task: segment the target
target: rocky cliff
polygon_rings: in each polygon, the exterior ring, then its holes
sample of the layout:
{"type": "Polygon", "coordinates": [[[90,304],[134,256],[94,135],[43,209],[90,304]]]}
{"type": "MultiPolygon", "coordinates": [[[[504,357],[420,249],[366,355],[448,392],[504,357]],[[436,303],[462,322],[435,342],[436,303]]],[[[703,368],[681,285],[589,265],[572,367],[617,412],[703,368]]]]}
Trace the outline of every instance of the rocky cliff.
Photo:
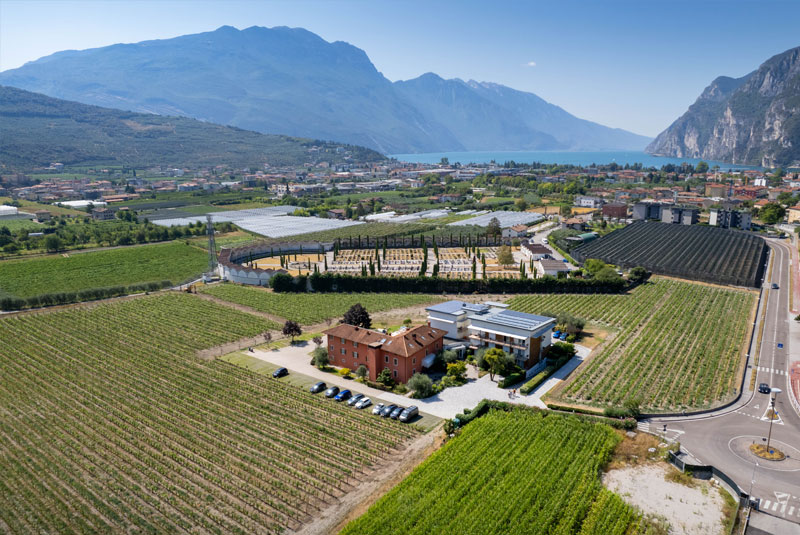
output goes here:
{"type": "Polygon", "coordinates": [[[646,149],[650,154],[684,158],[699,158],[740,164],[759,165],[770,167],[800,165],[800,46],[768,59],[755,71],[741,78],[719,77],[708,86],[688,111],[657,137],[646,149]]]}

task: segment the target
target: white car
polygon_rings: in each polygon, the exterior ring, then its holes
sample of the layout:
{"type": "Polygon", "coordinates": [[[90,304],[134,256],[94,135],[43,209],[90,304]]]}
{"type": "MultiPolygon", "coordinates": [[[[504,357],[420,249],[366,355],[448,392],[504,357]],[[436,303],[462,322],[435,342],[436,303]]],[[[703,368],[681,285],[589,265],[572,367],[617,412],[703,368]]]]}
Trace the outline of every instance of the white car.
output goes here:
{"type": "Polygon", "coordinates": [[[355,404],[355,409],[363,409],[371,405],[372,403],[370,399],[371,398],[365,397],[361,399],[355,404]]]}
{"type": "Polygon", "coordinates": [[[378,403],[373,409],[372,414],[375,415],[380,415],[385,405],[384,403],[378,403]]]}
{"type": "Polygon", "coordinates": [[[543,239],[542,242],[543,244],[547,245],[549,243],[547,239],[543,239]]]}

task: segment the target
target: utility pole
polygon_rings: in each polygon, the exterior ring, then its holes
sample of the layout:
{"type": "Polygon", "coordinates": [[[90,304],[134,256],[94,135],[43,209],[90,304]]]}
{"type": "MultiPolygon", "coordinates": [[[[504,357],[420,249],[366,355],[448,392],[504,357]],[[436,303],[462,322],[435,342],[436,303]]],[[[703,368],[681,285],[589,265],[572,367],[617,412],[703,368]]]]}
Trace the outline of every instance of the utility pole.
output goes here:
{"type": "Polygon", "coordinates": [[[773,422],[775,418],[775,404],[777,395],[782,392],[780,388],[774,388],[770,391],[774,394],[771,399],[770,425],[767,442],[767,452],[769,452],[770,443],[771,439],[771,434],[773,422]]]}

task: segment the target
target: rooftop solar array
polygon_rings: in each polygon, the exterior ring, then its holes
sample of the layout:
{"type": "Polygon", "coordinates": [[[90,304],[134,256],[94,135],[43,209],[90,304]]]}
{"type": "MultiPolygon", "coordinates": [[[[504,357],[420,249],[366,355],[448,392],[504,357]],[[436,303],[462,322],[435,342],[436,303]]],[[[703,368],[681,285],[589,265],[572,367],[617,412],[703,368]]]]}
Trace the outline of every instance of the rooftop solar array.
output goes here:
{"type": "Polygon", "coordinates": [[[553,320],[553,318],[535,315],[509,310],[503,310],[498,312],[476,318],[488,323],[527,330],[534,330],[553,320]]]}
{"type": "Polygon", "coordinates": [[[463,220],[448,224],[454,226],[464,226],[468,225],[487,226],[492,218],[497,218],[500,223],[501,228],[505,228],[521,224],[529,224],[537,222],[544,218],[541,214],[530,212],[495,211],[487,213],[463,220]]]}

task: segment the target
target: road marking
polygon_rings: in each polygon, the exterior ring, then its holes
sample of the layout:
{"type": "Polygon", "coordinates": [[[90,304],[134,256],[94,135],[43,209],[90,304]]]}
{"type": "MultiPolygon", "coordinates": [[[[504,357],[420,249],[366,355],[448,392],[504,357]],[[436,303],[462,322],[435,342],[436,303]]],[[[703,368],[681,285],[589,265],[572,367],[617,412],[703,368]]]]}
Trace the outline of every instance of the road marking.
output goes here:
{"type": "Polygon", "coordinates": [[[778,507],[780,504],[777,502],[775,502],[772,507],[771,510],[774,512],[776,512],[778,507]]]}
{"type": "Polygon", "coordinates": [[[763,504],[760,504],[759,510],[760,509],[764,509],[764,510],[768,509],[771,503],[771,501],[765,499],[763,504]]]}
{"type": "Polygon", "coordinates": [[[757,365],[757,370],[761,372],[770,373],[777,375],[787,375],[787,372],[785,370],[773,369],[768,367],[758,366],[757,365]]]}
{"type": "Polygon", "coordinates": [[[788,515],[790,516],[794,513],[795,507],[793,506],[791,506],[789,510],[788,515]]]}

